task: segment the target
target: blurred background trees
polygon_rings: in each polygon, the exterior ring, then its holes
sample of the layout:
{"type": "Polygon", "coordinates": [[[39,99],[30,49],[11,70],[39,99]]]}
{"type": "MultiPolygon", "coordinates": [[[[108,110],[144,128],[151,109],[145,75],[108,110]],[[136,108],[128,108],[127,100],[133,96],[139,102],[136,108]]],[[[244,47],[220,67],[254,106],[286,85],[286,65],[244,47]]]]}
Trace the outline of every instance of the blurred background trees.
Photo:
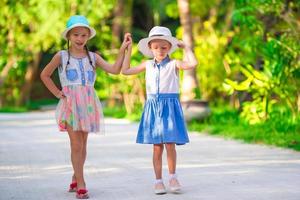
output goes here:
{"type": "MultiPolygon", "coordinates": [[[[6,107],[27,106],[36,101],[48,99],[56,99],[42,85],[38,75],[43,68],[51,58],[56,51],[67,47],[60,35],[70,15],[79,14],[85,15],[89,19],[90,23],[97,31],[97,36],[88,43],[90,49],[97,52],[109,62],[113,62],[125,32],[132,32],[135,44],[142,38],[147,36],[150,29],[156,25],[168,26],[174,35],[193,48],[199,63],[196,70],[181,72],[183,101],[196,98],[208,101],[212,107],[224,108],[229,107],[237,111],[239,118],[250,124],[260,124],[274,119],[281,121],[294,123],[298,122],[300,109],[300,33],[300,0],[221,0],[199,1],[177,0],[144,1],[140,0],[67,0],[63,1],[55,0],[44,1],[34,0],[26,0],[12,1],[5,0],[0,2],[0,31],[2,38],[0,42],[0,107],[6,107]]],[[[145,99],[144,80],[144,74],[133,76],[109,75],[99,69],[97,73],[96,89],[99,96],[105,102],[108,107],[123,106],[127,113],[139,115],[145,99]]],[[[138,51],[134,44],[132,60],[132,66],[136,65],[145,59],[138,51]]],[[[178,49],[171,57],[183,59],[185,53],[178,49]]],[[[58,84],[56,72],[54,78],[58,84]]]]}

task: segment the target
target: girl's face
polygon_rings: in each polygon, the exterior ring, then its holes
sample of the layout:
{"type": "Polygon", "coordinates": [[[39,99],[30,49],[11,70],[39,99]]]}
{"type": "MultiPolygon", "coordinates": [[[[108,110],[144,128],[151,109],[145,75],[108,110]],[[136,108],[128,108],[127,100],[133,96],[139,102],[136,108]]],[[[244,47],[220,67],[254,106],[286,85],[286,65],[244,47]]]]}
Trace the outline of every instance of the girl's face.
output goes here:
{"type": "Polygon", "coordinates": [[[90,34],[90,32],[88,28],[82,27],[76,27],[72,29],[71,29],[69,33],[68,32],[68,37],[71,43],[71,46],[76,49],[83,49],[89,38],[90,34]]]}
{"type": "Polygon", "coordinates": [[[158,62],[160,62],[167,56],[169,51],[171,47],[171,45],[168,41],[159,39],[155,39],[155,40],[150,41],[149,46],[150,50],[151,50],[155,58],[158,62]]]}

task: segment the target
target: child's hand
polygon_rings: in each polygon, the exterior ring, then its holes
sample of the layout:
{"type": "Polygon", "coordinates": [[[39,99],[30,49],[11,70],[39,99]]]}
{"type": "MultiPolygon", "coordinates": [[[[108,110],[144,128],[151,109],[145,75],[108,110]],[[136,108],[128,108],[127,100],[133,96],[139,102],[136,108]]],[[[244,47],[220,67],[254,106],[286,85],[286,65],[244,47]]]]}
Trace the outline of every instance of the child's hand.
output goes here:
{"type": "Polygon", "coordinates": [[[66,98],[66,97],[63,92],[64,91],[59,91],[55,96],[60,99],[62,99],[66,98]]]}
{"type": "Polygon", "coordinates": [[[127,35],[126,41],[128,45],[127,48],[131,48],[132,46],[132,42],[133,44],[132,38],[130,33],[127,33],[128,35],[125,34],[126,37],[127,35]]]}
{"type": "Polygon", "coordinates": [[[128,42],[126,41],[132,41],[131,37],[131,33],[125,33],[124,37],[124,41],[128,42]]]}
{"type": "Polygon", "coordinates": [[[182,41],[178,41],[180,42],[177,44],[178,47],[184,49],[186,46],[182,41]]]}
{"type": "Polygon", "coordinates": [[[131,48],[132,44],[132,40],[131,35],[130,33],[125,33],[123,42],[121,46],[121,49],[124,50],[127,48],[131,48]]]}

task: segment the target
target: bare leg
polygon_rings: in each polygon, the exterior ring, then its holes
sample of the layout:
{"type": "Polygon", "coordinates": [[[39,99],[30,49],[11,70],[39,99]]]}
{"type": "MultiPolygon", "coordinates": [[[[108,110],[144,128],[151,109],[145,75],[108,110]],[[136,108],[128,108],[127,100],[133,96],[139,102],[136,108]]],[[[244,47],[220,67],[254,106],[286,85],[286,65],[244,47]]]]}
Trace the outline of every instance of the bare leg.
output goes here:
{"type": "Polygon", "coordinates": [[[72,178],[72,183],[77,182],[76,180],[75,173],[73,173],[72,178]]]}
{"type": "MultiPolygon", "coordinates": [[[[81,155],[81,164],[84,170],[84,165],[86,160],[87,154],[87,143],[88,133],[86,132],[81,132],[82,140],[83,143],[81,144],[83,145],[81,155]]],[[[84,187],[86,187],[85,182],[84,183],[84,187]]],[[[78,188],[80,188],[79,186],[78,188]]]]}
{"type": "Polygon", "coordinates": [[[81,132],[83,144],[82,153],[82,165],[84,165],[86,159],[87,153],[87,145],[88,133],[86,132],[81,132]]]}
{"type": "MultiPolygon", "coordinates": [[[[81,160],[83,167],[86,159],[87,150],[86,152],[87,147],[87,143],[88,133],[86,132],[80,132],[81,137],[82,135],[83,146],[81,154],[82,154],[81,160]]],[[[77,182],[75,174],[73,174],[72,178],[72,182],[77,182]]]]}
{"type": "Polygon", "coordinates": [[[163,144],[154,144],[153,147],[153,162],[154,170],[156,178],[155,184],[154,188],[155,194],[165,194],[166,192],[165,187],[162,180],[162,156],[164,147],[163,144]]]}
{"type": "Polygon", "coordinates": [[[166,149],[167,153],[167,157],[169,172],[169,174],[175,174],[176,172],[176,153],[175,144],[173,143],[167,143],[169,144],[165,144],[166,149]]]}
{"type": "Polygon", "coordinates": [[[167,152],[168,168],[169,168],[170,180],[169,179],[170,190],[173,192],[180,192],[181,187],[177,178],[176,171],[176,160],[177,156],[176,153],[175,144],[173,143],[168,143],[170,144],[165,144],[167,152]]]}
{"type": "Polygon", "coordinates": [[[162,155],[164,147],[163,144],[154,144],[153,147],[153,165],[156,178],[157,179],[162,179],[162,155]]]}
{"type": "Polygon", "coordinates": [[[71,127],[68,126],[67,128],[70,140],[71,152],[71,159],[73,168],[77,183],[77,188],[85,188],[85,183],[83,175],[83,161],[84,159],[82,155],[84,140],[83,142],[82,132],[74,131],[73,131],[71,127]]]}

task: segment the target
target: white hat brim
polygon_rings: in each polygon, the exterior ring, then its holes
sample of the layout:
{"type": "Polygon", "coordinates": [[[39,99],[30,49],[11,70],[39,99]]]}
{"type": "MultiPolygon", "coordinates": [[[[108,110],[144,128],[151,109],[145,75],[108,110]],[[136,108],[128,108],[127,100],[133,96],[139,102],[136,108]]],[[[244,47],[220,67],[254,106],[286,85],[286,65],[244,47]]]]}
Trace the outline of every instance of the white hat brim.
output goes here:
{"type": "Polygon", "coordinates": [[[170,54],[175,51],[178,47],[178,45],[179,41],[174,37],[170,36],[152,36],[150,37],[144,38],[139,41],[138,46],[139,51],[144,55],[148,57],[154,57],[154,56],[148,45],[150,41],[157,39],[165,40],[171,43],[171,47],[168,53],[169,54],[170,54]]]}
{"type": "Polygon", "coordinates": [[[62,37],[66,40],[68,40],[67,35],[68,32],[72,29],[76,27],[85,27],[89,29],[90,31],[90,35],[89,39],[93,38],[96,34],[96,33],[95,29],[85,24],[79,23],[77,23],[64,30],[64,32],[62,32],[62,37]]]}

